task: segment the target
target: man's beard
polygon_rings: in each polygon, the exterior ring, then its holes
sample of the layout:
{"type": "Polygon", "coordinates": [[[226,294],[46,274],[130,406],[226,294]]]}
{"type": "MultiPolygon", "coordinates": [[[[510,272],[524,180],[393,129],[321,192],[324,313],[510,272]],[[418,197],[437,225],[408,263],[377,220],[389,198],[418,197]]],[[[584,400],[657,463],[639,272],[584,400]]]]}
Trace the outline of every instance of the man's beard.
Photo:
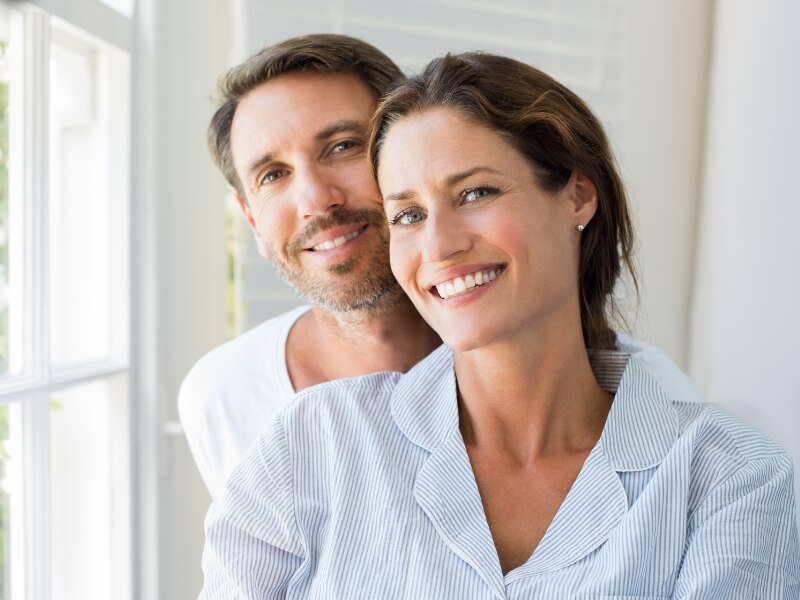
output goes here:
{"type": "Polygon", "coordinates": [[[359,209],[350,211],[340,210],[325,216],[315,218],[306,225],[303,230],[292,238],[285,249],[288,260],[281,259],[270,247],[269,257],[279,275],[303,297],[312,303],[317,304],[331,312],[343,312],[379,310],[384,302],[392,302],[403,293],[391,271],[389,261],[389,236],[385,217],[382,212],[368,209],[359,209]],[[370,256],[358,255],[327,267],[328,277],[322,274],[304,271],[299,259],[311,239],[321,231],[347,224],[368,225],[378,237],[377,245],[369,250],[370,256]],[[361,273],[357,281],[337,281],[337,275],[344,276],[360,266],[361,273]]]}

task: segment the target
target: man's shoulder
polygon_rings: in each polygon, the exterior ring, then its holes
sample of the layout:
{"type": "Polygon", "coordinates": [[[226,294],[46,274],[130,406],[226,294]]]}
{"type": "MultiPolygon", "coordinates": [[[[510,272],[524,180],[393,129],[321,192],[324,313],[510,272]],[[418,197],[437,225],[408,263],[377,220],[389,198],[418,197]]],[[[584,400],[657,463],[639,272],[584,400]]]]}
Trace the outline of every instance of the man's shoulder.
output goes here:
{"type": "Polygon", "coordinates": [[[286,411],[288,415],[300,414],[307,411],[316,411],[320,406],[322,410],[333,411],[350,410],[350,407],[357,407],[363,404],[365,408],[370,408],[376,405],[376,399],[389,400],[402,374],[398,372],[382,371],[359,376],[336,379],[315,385],[298,392],[290,408],[286,411]]]}
{"type": "Polygon", "coordinates": [[[378,372],[361,376],[334,380],[313,386],[297,393],[290,404],[281,412],[281,419],[287,434],[301,439],[307,435],[319,436],[322,430],[334,436],[344,430],[390,426],[391,419],[390,408],[391,397],[402,374],[395,372],[378,372]]]}
{"type": "Polygon", "coordinates": [[[227,394],[227,390],[255,384],[258,379],[267,376],[271,369],[267,363],[273,360],[286,361],[280,343],[296,320],[306,311],[308,307],[301,307],[265,321],[235,338],[209,351],[195,363],[182,382],[179,394],[179,407],[187,403],[196,404],[198,398],[214,397],[227,394]]]}
{"type": "Polygon", "coordinates": [[[307,309],[307,307],[301,307],[267,320],[253,328],[209,351],[197,361],[187,376],[187,380],[200,379],[205,383],[213,384],[221,376],[226,380],[231,379],[231,374],[253,364],[254,359],[266,352],[270,353],[276,348],[279,340],[307,309]]]}

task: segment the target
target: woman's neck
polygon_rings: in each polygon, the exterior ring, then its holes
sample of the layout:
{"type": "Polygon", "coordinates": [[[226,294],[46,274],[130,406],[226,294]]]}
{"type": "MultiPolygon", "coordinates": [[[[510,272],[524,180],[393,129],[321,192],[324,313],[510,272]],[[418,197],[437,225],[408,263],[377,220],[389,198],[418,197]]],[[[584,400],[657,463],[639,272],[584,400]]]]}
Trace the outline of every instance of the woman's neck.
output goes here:
{"type": "Polygon", "coordinates": [[[579,327],[566,328],[558,327],[549,335],[521,335],[474,350],[455,354],[455,365],[459,391],[459,407],[461,431],[467,446],[485,451],[502,453],[515,462],[525,464],[538,458],[589,451],[600,436],[613,398],[599,387],[592,371],[579,327]]]}

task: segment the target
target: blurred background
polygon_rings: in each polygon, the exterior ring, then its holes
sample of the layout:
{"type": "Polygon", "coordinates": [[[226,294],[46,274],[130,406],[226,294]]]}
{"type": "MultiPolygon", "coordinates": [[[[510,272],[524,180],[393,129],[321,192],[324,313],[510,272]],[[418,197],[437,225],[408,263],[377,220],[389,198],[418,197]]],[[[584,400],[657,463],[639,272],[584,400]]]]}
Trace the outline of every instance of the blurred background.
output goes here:
{"type": "Polygon", "coordinates": [[[800,464],[800,333],[799,204],[795,176],[800,160],[800,37],[800,4],[791,0],[583,0],[409,0],[0,0],[0,600],[146,600],[195,598],[201,586],[202,521],[209,502],[177,421],[176,396],[182,377],[202,354],[243,330],[300,303],[259,256],[206,150],[205,131],[214,107],[217,77],[265,45],[296,34],[327,31],[356,35],[382,48],[410,74],[444,51],[485,50],[511,55],[551,73],[585,98],[606,125],[628,186],[638,233],[638,261],[643,289],[639,304],[627,294],[632,333],[659,347],[690,375],[706,398],[723,405],[779,441],[800,464]]]}

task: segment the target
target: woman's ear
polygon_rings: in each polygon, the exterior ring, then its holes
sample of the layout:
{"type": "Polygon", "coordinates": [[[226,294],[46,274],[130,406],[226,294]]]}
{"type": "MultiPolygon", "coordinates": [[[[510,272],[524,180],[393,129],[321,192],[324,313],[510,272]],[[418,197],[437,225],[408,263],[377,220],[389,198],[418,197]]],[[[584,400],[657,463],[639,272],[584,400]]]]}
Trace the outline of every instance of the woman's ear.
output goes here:
{"type": "Polygon", "coordinates": [[[573,226],[577,229],[581,231],[587,226],[596,213],[598,204],[597,189],[594,183],[584,174],[580,171],[576,169],[572,173],[565,189],[565,199],[569,202],[568,207],[570,211],[570,216],[573,221],[573,226]]]}

